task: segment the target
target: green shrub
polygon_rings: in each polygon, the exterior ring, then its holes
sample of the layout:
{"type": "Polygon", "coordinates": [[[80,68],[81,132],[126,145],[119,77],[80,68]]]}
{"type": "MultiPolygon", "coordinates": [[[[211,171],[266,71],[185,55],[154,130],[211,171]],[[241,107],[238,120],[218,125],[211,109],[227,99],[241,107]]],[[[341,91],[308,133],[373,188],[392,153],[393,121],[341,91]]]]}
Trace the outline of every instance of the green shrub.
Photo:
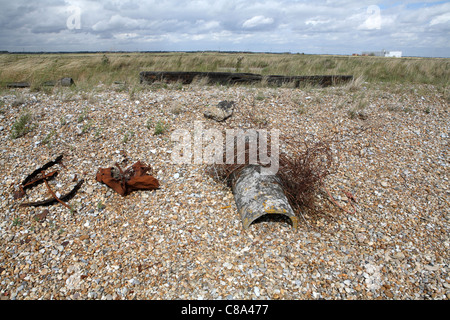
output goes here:
{"type": "Polygon", "coordinates": [[[16,120],[12,127],[11,132],[11,137],[12,139],[16,139],[21,137],[25,135],[29,132],[33,130],[35,126],[31,123],[32,117],[32,116],[29,112],[25,112],[16,120]]]}
{"type": "Polygon", "coordinates": [[[134,136],[134,132],[133,131],[130,131],[126,132],[122,140],[122,143],[126,143],[128,142],[130,138],[134,136]]]}
{"type": "Polygon", "coordinates": [[[50,131],[42,141],[42,144],[48,145],[50,143],[51,139],[55,134],[56,136],[56,130],[54,129],[50,131]]]}
{"type": "Polygon", "coordinates": [[[163,122],[159,120],[156,124],[155,127],[154,135],[159,135],[164,133],[167,129],[167,125],[163,122]]]}

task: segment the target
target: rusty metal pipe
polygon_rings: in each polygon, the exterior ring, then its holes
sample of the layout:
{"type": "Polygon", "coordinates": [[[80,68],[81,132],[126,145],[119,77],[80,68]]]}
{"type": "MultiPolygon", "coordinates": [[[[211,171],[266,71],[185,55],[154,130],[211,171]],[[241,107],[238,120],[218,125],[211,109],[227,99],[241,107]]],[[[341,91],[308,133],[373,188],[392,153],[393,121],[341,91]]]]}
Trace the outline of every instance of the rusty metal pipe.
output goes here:
{"type": "Polygon", "coordinates": [[[249,165],[237,172],[233,178],[232,188],[235,199],[236,205],[242,221],[244,229],[248,229],[251,223],[265,215],[284,215],[289,218],[292,223],[293,228],[297,229],[298,223],[298,219],[289,203],[287,198],[284,193],[280,183],[278,177],[274,175],[265,175],[261,174],[261,166],[257,165],[249,165]]]}

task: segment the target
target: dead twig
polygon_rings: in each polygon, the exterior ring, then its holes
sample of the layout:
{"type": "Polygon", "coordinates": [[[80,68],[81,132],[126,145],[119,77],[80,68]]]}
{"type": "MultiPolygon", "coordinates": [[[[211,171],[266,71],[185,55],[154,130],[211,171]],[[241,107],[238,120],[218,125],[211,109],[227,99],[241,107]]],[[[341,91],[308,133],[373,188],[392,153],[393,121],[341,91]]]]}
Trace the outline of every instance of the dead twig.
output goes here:
{"type": "Polygon", "coordinates": [[[356,201],[351,193],[344,191],[343,191],[346,195],[349,200],[350,205],[353,207],[354,211],[352,212],[349,211],[341,206],[334,198],[329,191],[322,182],[322,185],[325,190],[327,193],[331,201],[337,206],[345,212],[349,214],[354,214],[356,213],[356,209],[352,202],[353,201],[357,202],[356,201]]]}

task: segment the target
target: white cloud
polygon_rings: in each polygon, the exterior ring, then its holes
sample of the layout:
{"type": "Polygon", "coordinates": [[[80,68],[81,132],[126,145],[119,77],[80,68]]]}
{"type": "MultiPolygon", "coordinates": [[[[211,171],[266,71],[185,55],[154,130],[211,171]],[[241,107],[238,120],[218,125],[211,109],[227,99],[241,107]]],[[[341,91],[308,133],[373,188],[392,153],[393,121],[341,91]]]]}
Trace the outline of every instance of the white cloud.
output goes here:
{"type": "Polygon", "coordinates": [[[310,19],[305,22],[306,25],[310,25],[314,26],[322,24],[327,24],[331,23],[331,20],[329,19],[325,20],[315,19],[310,19]]]}
{"type": "Polygon", "coordinates": [[[358,28],[363,29],[372,30],[377,29],[377,30],[381,29],[381,10],[379,6],[375,5],[370,5],[367,9],[366,11],[367,15],[364,21],[364,23],[358,28]]]}
{"type": "Polygon", "coordinates": [[[270,18],[271,17],[266,17],[259,15],[260,16],[255,16],[247,20],[242,24],[243,28],[249,29],[261,26],[270,25],[274,23],[274,19],[270,18]]]}
{"type": "Polygon", "coordinates": [[[445,13],[436,17],[431,20],[429,25],[431,26],[439,24],[444,24],[449,22],[450,20],[450,12],[446,12],[448,13],[445,13]]]}
{"type": "Polygon", "coordinates": [[[121,40],[137,38],[139,35],[136,33],[120,33],[118,34],[114,34],[114,37],[117,39],[121,39],[121,40]]]}
{"type": "Polygon", "coordinates": [[[218,29],[220,26],[220,22],[218,21],[209,21],[199,20],[195,22],[195,27],[196,31],[209,31],[214,29],[218,29]]]}

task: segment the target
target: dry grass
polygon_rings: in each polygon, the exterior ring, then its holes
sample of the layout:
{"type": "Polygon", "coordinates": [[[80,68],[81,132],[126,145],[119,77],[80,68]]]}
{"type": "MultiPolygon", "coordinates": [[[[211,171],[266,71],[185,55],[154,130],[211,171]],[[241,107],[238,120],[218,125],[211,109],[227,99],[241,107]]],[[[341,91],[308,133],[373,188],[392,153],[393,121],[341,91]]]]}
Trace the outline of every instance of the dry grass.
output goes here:
{"type": "Polygon", "coordinates": [[[102,83],[109,85],[117,81],[127,82],[131,87],[139,83],[139,71],[214,71],[249,72],[267,75],[271,74],[288,75],[328,75],[349,74],[358,79],[371,82],[408,83],[422,83],[438,85],[442,88],[449,85],[450,59],[436,58],[395,58],[373,57],[333,56],[289,54],[233,53],[203,52],[191,53],[176,52],[172,53],[105,53],[55,54],[0,54],[0,85],[15,81],[28,81],[38,88],[43,82],[68,76],[73,78],[78,86],[86,88],[102,83]]]}

